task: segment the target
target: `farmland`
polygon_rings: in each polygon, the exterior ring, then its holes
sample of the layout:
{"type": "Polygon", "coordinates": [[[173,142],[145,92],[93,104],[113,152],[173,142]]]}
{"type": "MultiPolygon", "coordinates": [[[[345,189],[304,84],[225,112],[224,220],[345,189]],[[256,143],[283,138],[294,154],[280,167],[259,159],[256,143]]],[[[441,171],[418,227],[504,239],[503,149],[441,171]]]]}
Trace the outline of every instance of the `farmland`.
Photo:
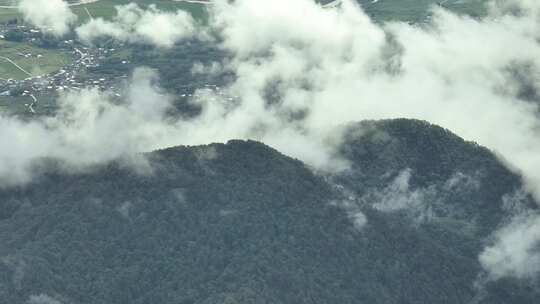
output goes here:
{"type": "Polygon", "coordinates": [[[482,16],[485,12],[485,4],[488,0],[402,0],[398,1],[390,0],[358,0],[366,12],[378,21],[389,21],[396,20],[414,22],[419,22],[424,21],[430,16],[429,12],[430,8],[439,6],[461,14],[473,16],[482,16]]]}
{"type": "Polygon", "coordinates": [[[32,46],[26,43],[19,43],[0,40],[0,78],[11,78],[19,80],[32,76],[36,76],[49,73],[57,70],[72,61],[68,56],[57,50],[51,50],[32,46]]]}
{"type": "MultiPolygon", "coordinates": [[[[159,9],[170,10],[183,9],[189,11],[196,19],[204,19],[206,14],[204,5],[195,3],[181,2],[169,0],[137,0],[133,1],[125,0],[101,0],[96,2],[74,6],[71,7],[72,11],[78,16],[78,23],[84,23],[90,18],[89,14],[94,18],[103,17],[101,18],[109,19],[113,17],[116,12],[114,8],[117,5],[123,5],[132,2],[139,4],[142,7],[146,7],[151,4],[155,4],[159,9]]],[[[0,22],[5,22],[14,19],[22,19],[22,15],[16,11],[18,10],[11,8],[0,8],[0,22]]],[[[12,0],[0,0],[0,6],[13,4],[12,0]]]]}
{"type": "MultiPolygon", "coordinates": [[[[11,42],[0,39],[0,80],[10,78],[20,80],[31,76],[35,76],[49,73],[58,70],[71,62],[70,57],[57,49],[45,49],[36,47],[27,43],[11,42]]],[[[79,5],[71,6],[72,11],[78,16],[78,23],[81,24],[87,22],[89,18],[100,18],[111,19],[116,13],[115,6],[130,3],[131,1],[125,0],[101,0],[96,2],[79,5]]],[[[204,5],[194,3],[180,2],[168,0],[141,0],[137,1],[133,1],[143,7],[154,4],[160,9],[169,10],[183,9],[192,13],[195,18],[200,19],[205,19],[205,10],[204,5]]],[[[0,23],[17,20],[19,24],[25,24],[21,14],[14,8],[0,8],[0,23]]],[[[11,0],[0,0],[0,6],[13,6],[15,2],[11,0]]],[[[67,1],[73,3],[77,1],[67,1]]]]}
{"type": "MultiPolygon", "coordinates": [[[[31,27],[27,27],[15,8],[0,8],[0,35],[5,34],[12,30],[25,32],[27,36],[23,40],[0,39],[0,94],[8,92],[9,95],[0,96],[0,109],[4,110],[9,109],[16,112],[44,113],[54,105],[54,96],[65,90],[75,90],[87,87],[97,87],[101,90],[112,90],[117,96],[122,93],[120,89],[122,80],[127,77],[134,66],[149,66],[159,71],[163,87],[168,90],[173,90],[180,103],[185,103],[185,99],[191,95],[196,87],[218,88],[223,85],[221,79],[204,79],[193,76],[190,72],[194,61],[199,62],[218,60],[224,55],[212,47],[191,41],[166,51],[110,41],[100,46],[88,46],[80,43],[72,33],[64,37],[51,39],[52,47],[45,43],[50,38],[31,27]],[[30,95],[39,98],[38,106],[30,107],[30,95]],[[24,80],[32,76],[43,77],[24,80]],[[17,99],[16,105],[12,104],[17,99]]],[[[357,0],[368,14],[377,22],[393,21],[398,20],[414,23],[422,23],[430,19],[430,8],[439,5],[460,13],[478,16],[483,15],[483,4],[485,0],[401,0],[400,5],[393,0],[357,0]]],[[[160,9],[173,11],[179,9],[188,10],[197,20],[207,20],[207,13],[205,4],[168,0],[100,0],[95,2],[71,6],[71,10],[78,15],[78,24],[86,23],[90,18],[100,18],[111,19],[116,13],[115,6],[134,2],[145,8],[154,3],[160,9]]],[[[0,5],[14,5],[10,0],[0,0],[0,5]]],[[[330,0],[320,0],[320,4],[329,4],[330,0]]],[[[78,0],[67,0],[72,3],[78,0]]]]}

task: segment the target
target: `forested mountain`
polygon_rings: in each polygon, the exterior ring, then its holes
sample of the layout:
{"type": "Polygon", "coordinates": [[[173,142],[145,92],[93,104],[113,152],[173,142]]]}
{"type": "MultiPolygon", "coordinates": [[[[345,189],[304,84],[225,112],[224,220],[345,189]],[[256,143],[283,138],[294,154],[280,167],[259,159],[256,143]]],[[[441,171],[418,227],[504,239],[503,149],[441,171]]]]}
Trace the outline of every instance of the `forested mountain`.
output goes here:
{"type": "Polygon", "coordinates": [[[139,172],[119,162],[96,168],[89,172],[69,173],[55,169],[54,160],[35,181],[24,186],[0,189],[0,303],[78,303],[82,304],[227,303],[474,303],[535,303],[540,295],[530,282],[508,279],[488,283],[481,298],[476,283],[482,271],[478,258],[490,233],[500,225],[505,216],[502,197],[519,190],[520,177],[505,169],[490,151],[425,122],[402,119],[364,122],[349,126],[340,154],[350,161],[350,169],[334,174],[316,173],[302,163],[258,142],[239,141],[203,146],[170,148],[145,155],[153,169],[139,172]]]}

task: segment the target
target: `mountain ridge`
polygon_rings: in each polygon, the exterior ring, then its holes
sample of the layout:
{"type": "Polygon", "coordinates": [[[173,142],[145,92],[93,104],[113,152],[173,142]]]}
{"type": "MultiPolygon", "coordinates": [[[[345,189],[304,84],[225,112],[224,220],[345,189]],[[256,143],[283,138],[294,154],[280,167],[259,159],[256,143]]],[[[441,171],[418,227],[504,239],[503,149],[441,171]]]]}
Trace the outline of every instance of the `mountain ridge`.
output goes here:
{"type": "MultiPolygon", "coordinates": [[[[259,142],[233,140],[225,144],[167,148],[146,155],[154,171],[149,174],[139,174],[117,162],[85,173],[67,174],[58,172],[17,189],[0,189],[0,210],[13,209],[0,218],[0,298],[10,303],[23,303],[33,296],[49,297],[61,303],[317,303],[467,303],[478,296],[474,284],[482,270],[478,257],[490,232],[506,217],[501,208],[502,200],[488,202],[502,191],[514,191],[519,178],[499,164],[491,153],[471,158],[463,144],[474,152],[481,148],[448,135],[439,141],[457,142],[454,147],[446,147],[447,167],[431,165],[444,158],[430,158],[420,161],[425,150],[403,153],[409,144],[424,143],[435,152],[439,142],[429,141],[440,136],[441,129],[420,121],[392,120],[366,123],[360,128],[353,125],[342,152],[352,160],[351,170],[332,176],[317,175],[303,163],[259,142]],[[454,175],[452,170],[468,164],[487,170],[487,175],[469,178],[481,180],[478,185],[459,175],[457,181],[449,182],[454,175]],[[500,185],[490,186],[490,178],[504,177],[514,183],[491,194],[500,185]],[[424,184],[424,175],[434,178],[433,184],[424,184]]],[[[488,284],[486,296],[479,303],[533,303],[539,292],[523,281],[507,279],[488,284]]]]}

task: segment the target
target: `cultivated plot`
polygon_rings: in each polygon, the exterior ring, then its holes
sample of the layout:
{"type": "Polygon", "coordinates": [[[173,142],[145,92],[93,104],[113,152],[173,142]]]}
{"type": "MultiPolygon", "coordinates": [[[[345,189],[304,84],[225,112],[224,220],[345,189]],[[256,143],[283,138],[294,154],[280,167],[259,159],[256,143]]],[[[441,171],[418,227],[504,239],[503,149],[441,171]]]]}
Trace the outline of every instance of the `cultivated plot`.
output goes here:
{"type": "Polygon", "coordinates": [[[57,70],[71,62],[70,57],[58,50],[33,47],[26,43],[19,43],[0,40],[0,78],[7,79],[11,78],[18,80],[40,75],[47,74],[57,70]]]}

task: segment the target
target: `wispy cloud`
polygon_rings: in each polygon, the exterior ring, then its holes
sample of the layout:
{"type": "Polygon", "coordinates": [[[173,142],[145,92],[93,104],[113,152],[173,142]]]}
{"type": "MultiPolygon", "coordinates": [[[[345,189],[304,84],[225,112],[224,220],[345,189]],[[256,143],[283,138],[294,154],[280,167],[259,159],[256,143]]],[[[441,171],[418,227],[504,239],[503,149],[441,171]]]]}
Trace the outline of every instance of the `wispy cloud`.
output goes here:
{"type": "Polygon", "coordinates": [[[166,48],[171,47],[180,40],[194,36],[196,33],[195,29],[196,23],[190,14],[181,10],[174,12],[161,11],[154,5],[150,5],[148,9],[142,9],[136,3],[132,3],[122,6],[116,6],[117,13],[111,22],[100,18],[91,20],[87,23],[75,29],[80,39],[89,43],[100,37],[110,37],[121,41],[147,43],[166,48]]]}
{"type": "Polygon", "coordinates": [[[41,294],[37,295],[31,295],[26,303],[29,304],[61,304],[63,303],[46,294],[41,294]]]}
{"type": "MultiPolygon", "coordinates": [[[[221,68],[235,75],[234,81],[218,95],[201,90],[191,101],[202,108],[201,115],[190,120],[158,121],[161,113],[148,115],[138,111],[139,101],[129,101],[123,105],[110,105],[97,92],[85,91],[87,98],[71,95],[62,98],[63,108],[72,107],[69,113],[64,110],[55,118],[46,122],[23,122],[11,117],[1,117],[5,131],[2,139],[15,138],[16,148],[1,152],[2,158],[19,160],[2,166],[1,172],[10,172],[13,166],[25,166],[38,156],[67,157],[68,153],[56,153],[52,146],[69,147],[80,152],[102,146],[108,157],[95,159],[109,159],[118,152],[146,150],[165,144],[195,144],[239,138],[250,138],[260,140],[317,168],[328,170],[347,169],[347,161],[338,157],[337,148],[342,142],[340,126],[358,120],[402,117],[423,119],[447,128],[467,139],[475,141],[496,151],[511,167],[525,176],[527,190],[540,195],[540,154],[538,102],[532,93],[523,98],[523,74],[527,79],[527,91],[532,92],[540,89],[540,46],[538,42],[540,4],[534,1],[518,0],[493,2],[491,11],[486,17],[474,18],[456,15],[440,8],[435,8],[432,22],[421,26],[398,22],[375,24],[354,1],[344,0],[341,8],[324,9],[310,0],[260,2],[252,0],[239,0],[234,2],[218,1],[210,8],[209,31],[231,57],[212,68],[212,73],[221,68]],[[142,133],[124,131],[113,123],[90,123],[86,116],[76,114],[96,107],[101,109],[95,119],[119,117],[130,122],[130,114],[137,113],[137,130],[144,129],[142,133]],[[114,128],[115,140],[83,140],[85,134],[103,134],[107,128],[114,128]],[[79,123],[73,122],[65,127],[66,115],[82,119],[79,123]],[[78,137],[67,136],[66,130],[78,129],[78,137]],[[24,162],[15,154],[28,150],[37,151],[24,153],[24,162]],[[133,138],[144,139],[144,144],[137,144],[133,138]],[[129,143],[120,149],[116,143],[129,143]],[[81,99],[80,105],[70,99],[81,99]],[[35,144],[39,145],[35,150],[28,147],[35,144]],[[222,96],[235,96],[233,101],[222,96]],[[526,66],[527,73],[519,72],[526,66]]],[[[112,23],[96,20],[107,28],[105,34],[120,37],[136,37],[161,46],[169,46],[181,37],[192,34],[192,20],[180,13],[166,13],[153,8],[145,11],[131,4],[112,23]],[[180,24],[170,34],[154,24],[180,24]]],[[[163,97],[156,94],[145,97],[145,104],[156,103],[159,109],[163,104],[163,97]]],[[[90,24],[86,30],[78,29],[91,40],[90,24]]],[[[205,72],[200,66],[194,70],[205,72]]]]}
{"type": "Polygon", "coordinates": [[[152,83],[155,79],[155,73],[147,69],[138,69],[133,75],[130,86],[125,90],[128,98],[123,104],[115,104],[109,101],[109,96],[90,89],[64,95],[58,100],[59,110],[56,116],[37,119],[29,122],[6,116],[0,116],[0,125],[3,130],[0,142],[4,148],[0,153],[0,181],[4,186],[30,181],[34,172],[33,163],[40,158],[58,158],[64,161],[66,168],[78,169],[124,157],[130,155],[135,151],[158,148],[165,138],[174,138],[168,131],[165,115],[170,106],[168,96],[162,95],[152,83]]]}
{"type": "MultiPolygon", "coordinates": [[[[260,140],[320,170],[335,171],[346,169],[349,162],[339,156],[344,124],[361,120],[403,117],[421,119],[443,126],[463,137],[493,149],[510,168],[525,176],[525,189],[540,199],[540,121],[538,117],[540,100],[540,2],[533,0],[491,1],[488,15],[480,18],[459,16],[441,8],[434,8],[430,24],[415,25],[399,22],[376,24],[352,0],[345,0],[340,8],[324,9],[310,0],[238,1],[219,1],[211,8],[208,28],[201,30],[185,12],[162,12],[154,7],[144,10],[134,4],[118,8],[118,16],[111,21],[96,19],[76,30],[79,36],[88,42],[103,35],[130,42],[136,41],[167,47],[185,38],[198,36],[200,31],[213,34],[229,58],[208,68],[195,66],[193,71],[199,73],[218,73],[221,68],[235,75],[234,80],[219,95],[201,89],[190,102],[201,107],[201,115],[188,119],[167,117],[171,99],[154,85],[157,75],[143,68],[135,72],[123,103],[111,103],[107,95],[90,89],[64,95],[59,100],[60,109],[56,116],[28,121],[0,114],[0,184],[4,186],[30,181],[34,175],[33,164],[43,157],[59,158],[70,168],[82,168],[124,157],[132,153],[181,144],[203,144],[239,138],[260,140]]],[[[530,278],[539,274],[540,219],[534,212],[516,214],[509,223],[496,232],[478,260],[493,280],[505,277],[530,278]]],[[[430,218],[429,189],[413,189],[409,183],[412,172],[404,170],[384,188],[360,198],[343,199],[358,229],[369,223],[357,201],[373,201],[372,208],[382,211],[418,210],[424,218],[430,218]]],[[[19,6],[27,20],[58,35],[66,33],[75,18],[63,1],[23,0],[19,6]]],[[[457,175],[443,185],[449,192],[461,182],[474,187],[475,180],[457,175]]]]}
{"type": "Polygon", "coordinates": [[[540,272],[540,217],[537,213],[536,214],[521,215],[512,219],[511,223],[502,228],[495,233],[493,243],[486,248],[479,257],[480,263],[487,272],[490,280],[497,280],[504,277],[514,277],[520,279],[528,279],[536,277],[540,272]]]}
{"type": "Polygon", "coordinates": [[[504,277],[513,277],[519,279],[528,279],[535,278],[540,272],[540,214],[536,211],[530,208],[530,198],[521,190],[503,197],[503,208],[509,214],[509,219],[496,231],[492,235],[489,243],[479,256],[479,260],[487,275],[481,278],[485,281],[497,280],[504,277]]]}

